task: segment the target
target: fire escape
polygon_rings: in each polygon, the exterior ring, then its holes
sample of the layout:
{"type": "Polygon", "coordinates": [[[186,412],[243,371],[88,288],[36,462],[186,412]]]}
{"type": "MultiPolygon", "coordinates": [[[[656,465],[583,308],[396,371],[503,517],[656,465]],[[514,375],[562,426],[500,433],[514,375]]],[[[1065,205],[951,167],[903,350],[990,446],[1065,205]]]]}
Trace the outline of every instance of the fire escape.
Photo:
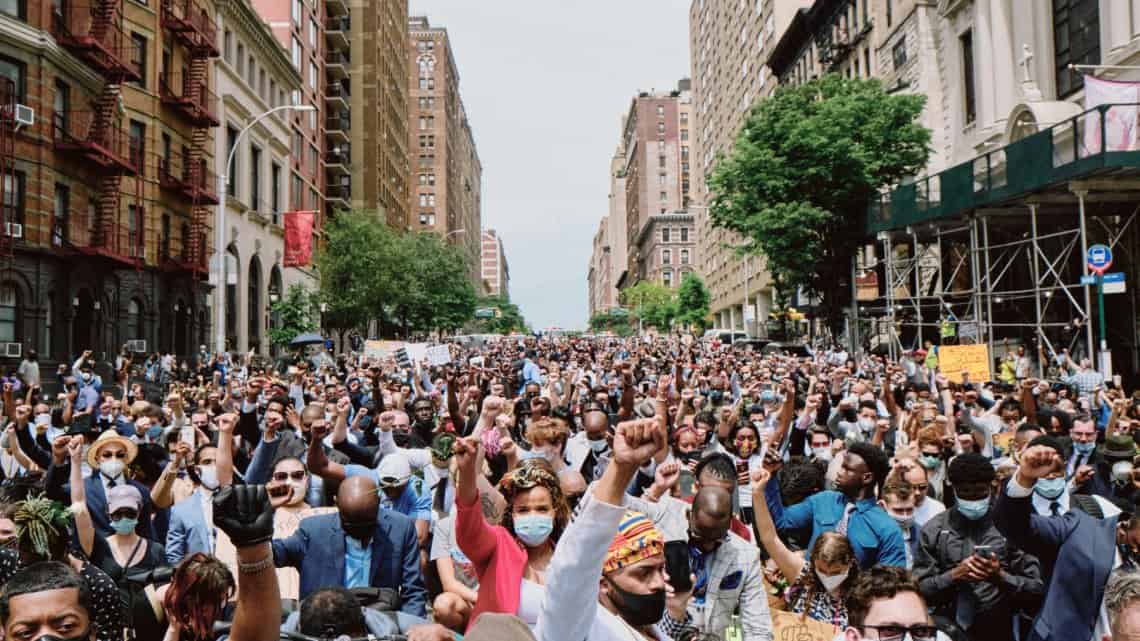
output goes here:
{"type": "MultiPolygon", "coordinates": [[[[0,231],[7,232],[13,223],[20,223],[18,194],[14,184],[15,176],[12,164],[15,158],[15,143],[14,139],[16,128],[15,114],[17,97],[14,83],[7,79],[0,79],[0,231]]],[[[0,256],[6,265],[11,265],[10,259],[14,256],[14,240],[11,233],[0,233],[0,256]]]]}
{"type": "Polygon", "coordinates": [[[53,8],[51,26],[52,34],[60,44],[106,79],[102,91],[87,109],[53,112],[52,130],[55,148],[73,157],[96,176],[96,197],[93,213],[81,212],[70,228],[67,245],[85,255],[100,256],[131,267],[141,267],[143,260],[144,223],[142,195],[143,151],[144,141],[130,138],[123,129],[121,83],[141,80],[137,49],[123,29],[122,0],[93,0],[93,4],[79,5],[69,3],[53,8]],[[128,208],[129,219],[126,225],[121,222],[122,186],[124,177],[134,178],[134,206],[128,208]]]}
{"type": "Polygon", "coordinates": [[[192,271],[195,282],[205,276],[207,267],[206,224],[213,206],[217,205],[221,196],[216,190],[216,175],[209,169],[207,154],[211,129],[220,125],[216,109],[217,97],[209,88],[210,59],[220,55],[215,39],[215,26],[208,13],[193,0],[162,0],[161,22],[164,29],[186,48],[188,55],[181,73],[163,72],[160,79],[161,101],[193,127],[191,146],[178,159],[169,154],[159,160],[160,186],[177,194],[191,206],[190,238],[183,238],[184,253],[181,260],[167,256],[165,267],[192,271]]]}

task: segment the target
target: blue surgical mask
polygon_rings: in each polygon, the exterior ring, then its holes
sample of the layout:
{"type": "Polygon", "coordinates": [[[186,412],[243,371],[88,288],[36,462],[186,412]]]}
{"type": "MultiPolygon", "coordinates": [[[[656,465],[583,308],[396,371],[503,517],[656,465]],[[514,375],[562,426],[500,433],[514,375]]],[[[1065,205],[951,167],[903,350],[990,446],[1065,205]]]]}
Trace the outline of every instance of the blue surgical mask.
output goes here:
{"type": "Polygon", "coordinates": [[[163,432],[163,427],[160,425],[155,425],[148,428],[147,433],[147,437],[151,440],[155,440],[159,438],[163,432]]]}
{"type": "Polygon", "coordinates": [[[990,498],[987,497],[982,499],[970,501],[961,499],[957,499],[957,509],[964,517],[972,521],[980,520],[989,512],[990,498]]]}
{"type": "Polygon", "coordinates": [[[528,514],[513,517],[513,526],[515,534],[523,544],[529,547],[536,547],[546,542],[553,530],[553,519],[550,515],[528,514]]]}
{"type": "Polygon", "coordinates": [[[1064,477],[1058,477],[1051,479],[1039,478],[1034,485],[1034,491],[1044,498],[1051,500],[1055,499],[1064,493],[1066,486],[1066,481],[1064,477]]]}
{"type": "Polygon", "coordinates": [[[117,520],[112,520],[111,525],[116,533],[124,535],[135,531],[139,522],[137,518],[132,519],[124,518],[117,520]]]}
{"type": "Polygon", "coordinates": [[[1096,446],[1095,441],[1085,442],[1074,441],[1073,444],[1074,450],[1081,455],[1086,455],[1092,453],[1096,446]]]}
{"type": "Polygon", "coordinates": [[[932,470],[936,469],[941,465],[942,461],[941,456],[925,454],[920,457],[920,464],[928,470],[932,470]]]}

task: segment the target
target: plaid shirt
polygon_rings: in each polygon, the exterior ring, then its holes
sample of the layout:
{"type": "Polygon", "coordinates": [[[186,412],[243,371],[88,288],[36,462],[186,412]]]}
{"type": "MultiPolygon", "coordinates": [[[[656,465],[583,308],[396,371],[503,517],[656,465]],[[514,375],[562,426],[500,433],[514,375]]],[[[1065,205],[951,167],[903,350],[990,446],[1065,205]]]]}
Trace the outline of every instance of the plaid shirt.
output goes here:
{"type": "Polygon", "coordinates": [[[1083,369],[1072,375],[1063,376],[1062,379],[1066,384],[1075,385],[1082,395],[1091,395],[1097,387],[1103,386],[1104,376],[1099,372],[1092,369],[1083,369]]]}

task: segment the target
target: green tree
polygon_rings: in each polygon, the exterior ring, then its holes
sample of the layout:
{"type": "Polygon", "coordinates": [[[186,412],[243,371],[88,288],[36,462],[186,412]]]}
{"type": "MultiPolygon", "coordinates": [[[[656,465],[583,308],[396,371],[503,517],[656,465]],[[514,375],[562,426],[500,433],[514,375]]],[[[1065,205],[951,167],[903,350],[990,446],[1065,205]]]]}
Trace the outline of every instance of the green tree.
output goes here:
{"type": "Polygon", "coordinates": [[[640,281],[635,285],[622,291],[619,297],[621,303],[633,314],[639,318],[646,324],[653,326],[662,331],[668,331],[673,319],[677,315],[676,296],[672,289],[651,281],[640,281]]]}
{"type": "Polygon", "coordinates": [[[692,326],[698,331],[704,331],[706,324],[706,318],[709,313],[710,295],[702,280],[695,273],[689,272],[683,278],[677,294],[677,321],[692,326]]]}
{"type": "Polygon", "coordinates": [[[608,331],[620,337],[627,337],[635,333],[634,328],[631,324],[631,318],[629,314],[626,310],[618,308],[596,313],[589,321],[589,326],[591,331],[597,333],[608,331]]]}
{"type": "Polygon", "coordinates": [[[743,234],[748,242],[742,250],[763,255],[778,291],[793,292],[800,288],[819,297],[830,326],[837,333],[843,306],[849,301],[851,259],[864,234],[867,204],[878,190],[917,173],[928,161],[930,132],[917,121],[925,102],[925,96],[887,93],[878,80],[847,79],[833,74],[802,85],[782,87],[771,97],[755,104],[729,155],[718,162],[709,184],[712,195],[710,216],[715,225],[743,234]]]}
{"type": "Polygon", "coordinates": [[[342,335],[349,330],[366,328],[370,320],[384,318],[383,302],[392,296],[394,275],[398,272],[399,263],[393,250],[397,242],[394,232],[384,225],[374,211],[358,210],[341,212],[324,224],[325,242],[317,253],[316,263],[321,279],[320,301],[326,305],[325,326],[339,331],[342,335]]]}
{"type": "Polygon", "coordinates": [[[460,249],[446,244],[437,234],[422,232],[400,236],[396,253],[398,260],[404,267],[399,276],[400,287],[393,294],[393,309],[406,331],[429,332],[436,329],[451,330],[459,328],[473,316],[476,304],[476,293],[473,285],[467,277],[464,257],[460,249]]]}
{"type": "Polygon", "coordinates": [[[470,325],[474,333],[509,334],[513,332],[525,332],[527,327],[526,322],[519,308],[504,297],[498,296],[488,296],[477,299],[476,309],[493,309],[499,311],[496,317],[475,319],[470,325]]]}
{"type": "Polygon", "coordinates": [[[279,347],[286,347],[297,336],[304,333],[318,331],[319,308],[315,295],[299,283],[294,283],[287,290],[284,297],[272,305],[270,310],[275,321],[274,326],[268,330],[269,338],[272,344],[279,347]]]}

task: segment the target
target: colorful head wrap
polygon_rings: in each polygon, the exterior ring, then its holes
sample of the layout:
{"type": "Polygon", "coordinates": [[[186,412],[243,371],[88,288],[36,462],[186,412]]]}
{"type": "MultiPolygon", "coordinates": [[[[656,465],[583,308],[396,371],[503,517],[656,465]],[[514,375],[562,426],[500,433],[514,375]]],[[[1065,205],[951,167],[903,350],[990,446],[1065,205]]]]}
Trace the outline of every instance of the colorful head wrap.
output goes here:
{"type": "Polygon", "coordinates": [[[664,538],[651,520],[639,512],[627,511],[619,524],[618,531],[609,548],[603,567],[603,574],[608,574],[648,558],[664,553],[664,538]]]}

